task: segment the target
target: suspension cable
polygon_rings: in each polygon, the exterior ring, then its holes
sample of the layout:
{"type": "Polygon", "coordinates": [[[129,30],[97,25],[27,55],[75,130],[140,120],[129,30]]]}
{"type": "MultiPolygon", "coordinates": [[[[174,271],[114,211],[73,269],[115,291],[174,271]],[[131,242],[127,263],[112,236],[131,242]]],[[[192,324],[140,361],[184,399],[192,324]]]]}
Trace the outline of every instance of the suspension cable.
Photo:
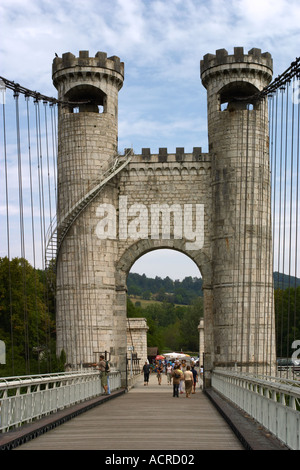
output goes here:
{"type": "Polygon", "coordinates": [[[59,100],[55,98],[44,95],[36,91],[33,91],[27,88],[26,88],[19,84],[9,80],[4,77],[0,76],[0,80],[4,83],[6,87],[12,90],[16,93],[21,93],[27,96],[33,97],[35,100],[40,101],[47,102],[51,104],[58,104],[67,106],[71,105],[75,105],[86,104],[91,103],[91,100],[79,101],[74,102],[70,101],[59,100]]]}
{"type": "Polygon", "coordinates": [[[5,186],[5,192],[6,214],[6,225],[7,247],[8,269],[8,280],[9,302],[10,324],[11,355],[11,362],[13,376],[15,371],[14,348],[14,334],[13,321],[12,298],[12,289],[11,268],[11,264],[10,233],[9,205],[8,171],[7,150],[6,127],[5,99],[3,101],[2,107],[3,109],[3,140],[4,164],[5,186]]]}

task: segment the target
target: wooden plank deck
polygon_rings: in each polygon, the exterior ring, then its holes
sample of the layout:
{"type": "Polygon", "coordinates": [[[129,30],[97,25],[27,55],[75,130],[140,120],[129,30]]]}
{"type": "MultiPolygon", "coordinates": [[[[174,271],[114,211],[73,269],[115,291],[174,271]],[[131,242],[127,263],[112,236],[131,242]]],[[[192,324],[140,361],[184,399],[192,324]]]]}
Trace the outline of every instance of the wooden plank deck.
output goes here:
{"type": "Polygon", "coordinates": [[[179,398],[172,398],[172,386],[167,385],[165,375],[161,387],[157,383],[156,376],[151,376],[149,386],[145,387],[142,379],[127,393],[106,402],[80,415],[39,437],[16,448],[16,450],[177,450],[244,450],[244,448],[229,426],[204,393],[197,388],[196,394],[187,399],[183,393],[179,398]]]}

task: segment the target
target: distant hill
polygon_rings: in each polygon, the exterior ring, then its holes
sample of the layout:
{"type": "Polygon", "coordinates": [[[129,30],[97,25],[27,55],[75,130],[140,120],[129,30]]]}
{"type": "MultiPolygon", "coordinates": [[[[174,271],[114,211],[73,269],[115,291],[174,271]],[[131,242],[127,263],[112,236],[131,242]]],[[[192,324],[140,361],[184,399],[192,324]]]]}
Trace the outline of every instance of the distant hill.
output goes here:
{"type": "Polygon", "coordinates": [[[279,288],[283,290],[290,287],[296,287],[300,286],[300,279],[296,277],[276,272],[273,273],[274,285],[275,289],[279,288]]]}
{"type": "Polygon", "coordinates": [[[128,296],[139,296],[146,300],[151,300],[168,301],[177,304],[190,305],[194,298],[203,297],[202,286],[202,279],[194,277],[187,277],[181,281],[177,280],[173,281],[171,278],[167,277],[163,279],[157,276],[154,278],[148,278],[145,274],[141,275],[136,273],[129,273],[127,280],[128,296]]]}
{"type": "MultiPolygon", "coordinates": [[[[178,304],[190,305],[194,298],[203,297],[202,284],[202,278],[192,277],[187,277],[182,280],[173,280],[168,276],[163,279],[157,276],[154,278],[148,278],[145,274],[141,275],[136,273],[129,273],[127,280],[128,296],[139,296],[146,300],[151,300],[167,301],[178,304]]],[[[276,272],[274,272],[273,275],[275,289],[285,289],[289,287],[296,287],[300,286],[300,278],[276,272]]]]}

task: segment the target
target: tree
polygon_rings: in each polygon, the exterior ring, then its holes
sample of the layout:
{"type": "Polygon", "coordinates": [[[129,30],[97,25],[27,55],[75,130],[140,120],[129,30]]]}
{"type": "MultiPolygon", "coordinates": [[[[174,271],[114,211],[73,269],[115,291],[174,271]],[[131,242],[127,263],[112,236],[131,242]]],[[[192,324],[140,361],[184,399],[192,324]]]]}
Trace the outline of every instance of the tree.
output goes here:
{"type": "Polygon", "coordinates": [[[277,357],[291,357],[294,351],[291,344],[296,340],[300,339],[300,287],[296,287],[298,288],[276,289],[274,297],[275,301],[275,313],[276,335],[276,351],[277,357]]]}
{"type": "Polygon", "coordinates": [[[181,321],[181,326],[180,324],[181,331],[181,335],[182,343],[181,347],[183,350],[196,351],[199,349],[199,336],[198,327],[200,319],[203,315],[203,299],[199,297],[198,299],[194,300],[191,306],[187,310],[181,321]]]}
{"type": "Polygon", "coordinates": [[[170,350],[177,351],[181,349],[182,344],[181,323],[179,319],[177,319],[177,321],[173,324],[165,328],[163,332],[164,336],[165,347],[170,350]]]}
{"type": "MultiPolygon", "coordinates": [[[[51,350],[55,336],[55,329],[54,312],[49,310],[48,297],[46,294],[47,285],[41,281],[42,276],[42,272],[33,268],[24,258],[15,258],[10,260],[6,257],[0,259],[0,329],[1,339],[6,340],[7,354],[7,364],[5,369],[7,375],[22,374],[39,372],[39,356],[37,352],[41,350],[51,350]]],[[[4,369],[2,375],[5,375],[4,369]]]]}
{"type": "Polygon", "coordinates": [[[146,292],[145,290],[142,294],[142,298],[145,300],[150,300],[151,296],[151,293],[148,289],[146,292]]]}

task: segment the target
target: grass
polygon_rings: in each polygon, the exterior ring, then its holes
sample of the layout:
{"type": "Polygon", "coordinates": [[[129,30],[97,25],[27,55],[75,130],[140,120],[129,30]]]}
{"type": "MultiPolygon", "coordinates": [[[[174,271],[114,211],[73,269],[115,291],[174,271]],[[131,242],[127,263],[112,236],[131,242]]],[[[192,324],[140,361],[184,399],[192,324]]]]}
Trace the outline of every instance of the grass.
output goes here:
{"type": "MultiPolygon", "coordinates": [[[[134,305],[136,302],[140,302],[141,307],[145,307],[151,304],[163,304],[163,302],[155,300],[147,300],[140,298],[142,297],[134,296],[130,296],[130,295],[128,296],[134,305]]],[[[182,304],[174,304],[175,308],[177,306],[188,307],[188,305],[182,304]]]]}

